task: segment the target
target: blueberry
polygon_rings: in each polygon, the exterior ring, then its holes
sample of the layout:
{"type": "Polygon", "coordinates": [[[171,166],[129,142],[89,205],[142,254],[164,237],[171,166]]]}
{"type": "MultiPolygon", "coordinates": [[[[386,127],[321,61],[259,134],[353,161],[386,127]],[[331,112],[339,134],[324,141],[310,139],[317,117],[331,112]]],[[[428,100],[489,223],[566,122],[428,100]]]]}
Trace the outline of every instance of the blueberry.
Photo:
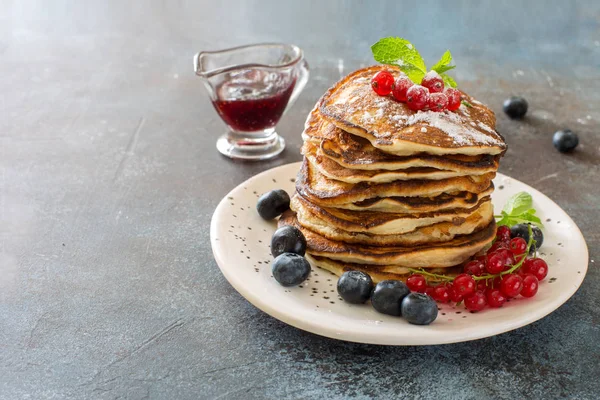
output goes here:
{"type": "Polygon", "coordinates": [[[401,309],[402,315],[409,323],[419,325],[428,325],[436,319],[438,314],[438,310],[436,302],[429,296],[421,293],[413,292],[406,296],[401,303],[401,309]]]}
{"type": "MultiPolygon", "coordinates": [[[[522,237],[527,243],[529,240],[529,233],[528,228],[530,224],[518,224],[510,227],[511,233],[511,238],[518,237],[522,237]]],[[[532,245],[532,248],[534,251],[542,246],[544,238],[543,234],[540,228],[534,225],[531,225],[533,236],[534,241],[535,239],[535,245],[532,245]]]]}
{"type": "Polygon", "coordinates": [[[293,253],[284,253],[275,258],[272,264],[272,273],[274,278],[283,286],[295,286],[300,284],[306,280],[311,270],[310,264],[308,262],[303,256],[293,253]]]}
{"type": "Polygon", "coordinates": [[[305,255],[307,244],[306,239],[300,230],[293,226],[284,226],[276,230],[271,239],[271,252],[274,258],[283,253],[295,253],[301,256],[305,255]]]}
{"type": "Polygon", "coordinates": [[[373,281],[369,275],[360,271],[347,271],[338,279],[337,288],[338,293],[347,303],[360,304],[364,303],[369,299],[373,286],[373,281]]]}
{"type": "Polygon", "coordinates": [[[404,297],[408,295],[410,291],[407,286],[403,282],[395,280],[386,280],[378,283],[375,287],[371,296],[371,302],[375,310],[381,313],[390,315],[399,316],[401,315],[401,303],[404,297]]]}
{"type": "Polygon", "coordinates": [[[578,136],[570,130],[566,129],[567,130],[561,130],[556,132],[553,137],[553,144],[555,148],[559,151],[563,153],[569,152],[573,150],[578,146],[579,142],[578,136]]]}
{"type": "Polygon", "coordinates": [[[525,99],[521,97],[514,96],[504,101],[503,106],[504,112],[512,119],[519,119],[523,117],[526,113],[528,109],[528,103],[525,99]]]}
{"type": "Polygon", "coordinates": [[[262,194],[257,201],[257,210],[259,215],[264,219],[271,220],[279,216],[289,208],[290,202],[290,197],[284,190],[278,189],[262,194]]]}

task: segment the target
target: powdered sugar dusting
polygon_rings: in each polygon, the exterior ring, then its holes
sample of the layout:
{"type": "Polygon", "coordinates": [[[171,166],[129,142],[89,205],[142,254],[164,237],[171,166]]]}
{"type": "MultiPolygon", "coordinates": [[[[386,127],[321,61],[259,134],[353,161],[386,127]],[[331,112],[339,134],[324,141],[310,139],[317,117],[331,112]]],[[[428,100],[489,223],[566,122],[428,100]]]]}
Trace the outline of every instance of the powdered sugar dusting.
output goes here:
{"type": "MultiPolygon", "coordinates": [[[[466,120],[458,114],[450,112],[439,112],[427,111],[425,112],[419,112],[410,116],[406,122],[409,126],[418,123],[425,123],[444,132],[453,139],[454,143],[462,146],[467,145],[471,145],[476,143],[494,145],[503,145],[500,141],[493,136],[489,136],[476,129],[470,128],[466,120]]],[[[480,123],[480,128],[495,134],[495,132],[485,124],[480,123]]]]}
{"type": "Polygon", "coordinates": [[[428,79],[440,78],[440,76],[436,71],[432,70],[430,70],[424,77],[423,79],[427,78],[428,79]]]}
{"type": "Polygon", "coordinates": [[[422,133],[427,133],[427,129],[424,127],[422,127],[421,130],[422,133]]]}

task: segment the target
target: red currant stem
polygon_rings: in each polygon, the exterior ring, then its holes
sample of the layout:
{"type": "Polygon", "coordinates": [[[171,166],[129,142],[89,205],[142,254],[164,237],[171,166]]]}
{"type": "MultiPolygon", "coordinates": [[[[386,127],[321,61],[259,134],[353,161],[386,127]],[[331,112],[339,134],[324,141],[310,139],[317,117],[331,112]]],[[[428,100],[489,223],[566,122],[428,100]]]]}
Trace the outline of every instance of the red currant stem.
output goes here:
{"type": "MultiPolygon", "coordinates": [[[[526,250],[521,259],[507,271],[500,272],[500,273],[491,275],[491,274],[479,276],[473,276],[473,280],[477,281],[485,279],[493,279],[500,276],[512,273],[522,265],[527,258],[527,254],[529,254],[529,251],[534,242],[533,238],[533,234],[531,225],[528,225],[529,241],[528,241],[526,250]]],[[[445,281],[453,281],[454,277],[438,274],[428,272],[421,268],[417,269],[407,268],[412,273],[417,273],[434,278],[445,281]]]]}
{"type": "Polygon", "coordinates": [[[409,271],[413,273],[423,274],[423,275],[427,276],[441,280],[451,281],[455,278],[449,276],[431,273],[426,271],[421,268],[420,269],[416,269],[408,268],[409,271]]]}

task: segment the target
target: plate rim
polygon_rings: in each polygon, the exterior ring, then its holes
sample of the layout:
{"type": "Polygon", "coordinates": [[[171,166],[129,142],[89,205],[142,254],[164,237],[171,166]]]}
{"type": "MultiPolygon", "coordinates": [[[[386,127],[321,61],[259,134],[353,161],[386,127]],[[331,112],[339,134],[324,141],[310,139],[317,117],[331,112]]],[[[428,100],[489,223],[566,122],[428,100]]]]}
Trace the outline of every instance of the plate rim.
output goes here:
{"type": "MultiPolygon", "coordinates": [[[[221,272],[236,291],[249,302],[260,310],[281,321],[296,328],[318,335],[334,339],[358,343],[399,346],[436,345],[465,342],[494,336],[526,326],[547,316],[567,302],[578,290],[586,276],[589,265],[589,251],[585,238],[577,225],[564,209],[550,198],[538,190],[523,182],[498,172],[495,179],[509,178],[524,185],[533,191],[534,199],[536,193],[542,195],[565,214],[581,239],[585,253],[585,266],[582,265],[580,281],[565,291],[568,295],[560,297],[560,301],[547,302],[540,312],[533,314],[529,313],[527,317],[512,321],[504,325],[500,329],[495,325],[483,330],[473,329],[472,334],[450,335],[445,339],[428,341],[427,334],[424,340],[414,342],[403,340],[392,340],[399,338],[406,338],[406,336],[386,337],[370,335],[356,334],[352,331],[339,326],[334,326],[317,323],[310,319],[297,318],[281,310],[276,306],[264,300],[255,292],[246,289],[242,281],[229,269],[224,267],[225,262],[220,257],[216,249],[217,245],[215,239],[217,235],[219,211],[226,206],[229,197],[235,192],[266,175],[270,175],[280,170],[296,168],[300,169],[301,161],[281,165],[264,171],[249,178],[236,186],[225,195],[217,206],[211,218],[210,233],[211,249],[215,260],[221,272]]],[[[427,328],[408,325],[415,328],[425,329],[427,328]]]]}

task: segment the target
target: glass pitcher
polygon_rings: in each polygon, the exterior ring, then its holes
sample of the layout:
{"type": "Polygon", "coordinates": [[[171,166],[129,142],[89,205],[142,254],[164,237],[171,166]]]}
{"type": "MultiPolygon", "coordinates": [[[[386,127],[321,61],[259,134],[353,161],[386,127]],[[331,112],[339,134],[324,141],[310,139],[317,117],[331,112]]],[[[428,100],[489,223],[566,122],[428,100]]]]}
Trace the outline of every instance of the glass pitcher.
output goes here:
{"type": "Polygon", "coordinates": [[[308,81],[309,70],[301,49],[294,45],[286,44],[266,43],[243,46],[219,51],[207,51],[196,54],[194,58],[194,66],[196,74],[201,77],[210,95],[214,107],[230,130],[217,139],[217,150],[230,158],[259,160],[271,158],[282,152],[285,146],[285,141],[274,129],[282,116],[293,104],[308,81]]]}

